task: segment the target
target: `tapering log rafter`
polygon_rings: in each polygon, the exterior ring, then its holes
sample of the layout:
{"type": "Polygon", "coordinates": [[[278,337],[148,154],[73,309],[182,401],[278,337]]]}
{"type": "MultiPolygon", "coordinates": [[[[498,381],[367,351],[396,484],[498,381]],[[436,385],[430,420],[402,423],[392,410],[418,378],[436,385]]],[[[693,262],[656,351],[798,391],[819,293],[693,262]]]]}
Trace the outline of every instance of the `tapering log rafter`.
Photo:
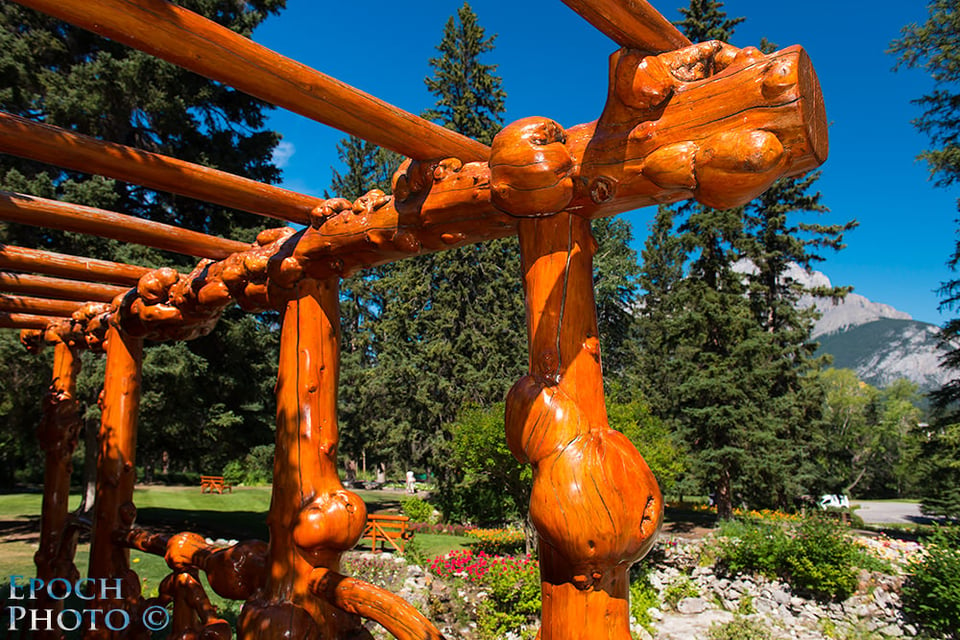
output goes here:
{"type": "Polygon", "coordinates": [[[145,267],[90,258],[86,258],[35,249],[0,244],[0,269],[40,274],[75,280],[102,282],[123,285],[136,285],[140,278],[153,270],[145,267]]]}
{"type": "Polygon", "coordinates": [[[692,44],[677,28],[645,0],[564,0],[562,1],[600,31],[622,46],[650,53],[661,53],[689,46],[692,44]]]}
{"type": "Polygon", "coordinates": [[[6,153],[82,172],[100,175],[253,213],[302,224],[309,224],[309,212],[324,200],[173,158],[92,138],[56,127],[24,119],[0,111],[0,152],[6,153]]]}
{"type": "Polygon", "coordinates": [[[27,274],[0,272],[0,292],[19,294],[23,295],[84,302],[110,302],[118,295],[127,291],[129,287],[125,287],[27,274]]]}
{"type": "Polygon", "coordinates": [[[60,318],[53,316],[19,313],[6,313],[0,312],[0,328],[5,328],[35,330],[44,330],[49,326],[58,322],[60,318]]]}
{"type": "Polygon", "coordinates": [[[467,161],[486,160],[490,151],[485,145],[416,116],[275,52],[188,10],[160,0],[17,0],[19,3],[159,57],[209,78],[229,85],[251,95],[416,159],[431,159],[452,156],[467,161]]]}
{"type": "Polygon", "coordinates": [[[69,317],[84,304],[83,302],[42,298],[27,296],[17,296],[0,294],[0,311],[55,316],[69,317]]]}
{"type": "Polygon", "coordinates": [[[221,259],[249,248],[249,244],[106,210],[21,194],[0,191],[0,220],[88,234],[156,248],[201,258],[221,259]]]}

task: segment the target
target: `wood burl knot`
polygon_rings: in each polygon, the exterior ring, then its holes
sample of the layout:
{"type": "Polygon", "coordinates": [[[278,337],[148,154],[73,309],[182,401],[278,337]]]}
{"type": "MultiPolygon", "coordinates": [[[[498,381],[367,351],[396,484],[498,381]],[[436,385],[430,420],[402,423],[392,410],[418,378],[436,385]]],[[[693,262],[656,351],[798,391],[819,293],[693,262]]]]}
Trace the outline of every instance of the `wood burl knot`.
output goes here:
{"type": "Polygon", "coordinates": [[[626,49],[612,55],[610,93],[599,121],[565,130],[552,120],[532,116],[509,125],[493,140],[490,164],[491,203],[502,211],[518,219],[529,337],[529,371],[507,394],[506,439],[514,457],[533,466],[530,516],[539,534],[543,604],[541,637],[545,640],[581,638],[586,628],[594,638],[630,639],[627,568],[650,550],[662,522],[663,497],[644,459],[621,433],[609,427],[604,400],[601,358],[592,281],[592,259],[597,246],[590,232],[590,219],[631,208],[693,197],[711,207],[734,207],[750,201],[782,176],[801,173],[819,165],[826,157],[825,113],[817,81],[806,54],[797,46],[767,56],[752,48],[739,50],[719,42],[709,42],[654,56],[626,49]]]}

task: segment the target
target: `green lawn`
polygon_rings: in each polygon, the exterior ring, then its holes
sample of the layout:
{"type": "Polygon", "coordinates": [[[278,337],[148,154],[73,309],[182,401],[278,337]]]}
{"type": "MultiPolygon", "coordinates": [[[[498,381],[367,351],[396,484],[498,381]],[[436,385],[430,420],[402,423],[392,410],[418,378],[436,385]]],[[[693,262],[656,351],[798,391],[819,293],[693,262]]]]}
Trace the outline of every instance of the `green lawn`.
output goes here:
{"type": "MultiPolygon", "coordinates": [[[[251,538],[268,539],[266,518],[271,496],[271,487],[237,487],[232,494],[201,494],[198,487],[149,486],[136,488],[133,499],[138,508],[137,525],[146,528],[160,526],[177,531],[195,531],[209,536],[240,539],[251,538]]],[[[0,544],[0,584],[8,583],[10,575],[35,576],[33,556],[37,549],[36,542],[10,541],[0,544]]],[[[11,523],[24,523],[39,517],[43,497],[38,493],[0,495],[0,521],[11,523]]],[[[155,595],[160,582],[169,572],[162,558],[131,550],[131,566],[140,576],[145,596],[155,595]]],[[[468,547],[470,540],[464,537],[427,534],[415,535],[415,547],[425,558],[468,547]]],[[[358,491],[371,512],[398,511],[402,494],[378,491],[358,491]]],[[[227,603],[208,590],[212,603],[235,616],[240,605],[227,603]]],[[[78,548],[76,563],[83,574],[88,560],[88,545],[83,544],[78,548]]],[[[72,510],[79,504],[79,496],[72,496],[69,505],[72,510]]],[[[366,549],[362,540],[356,550],[366,549]]]]}

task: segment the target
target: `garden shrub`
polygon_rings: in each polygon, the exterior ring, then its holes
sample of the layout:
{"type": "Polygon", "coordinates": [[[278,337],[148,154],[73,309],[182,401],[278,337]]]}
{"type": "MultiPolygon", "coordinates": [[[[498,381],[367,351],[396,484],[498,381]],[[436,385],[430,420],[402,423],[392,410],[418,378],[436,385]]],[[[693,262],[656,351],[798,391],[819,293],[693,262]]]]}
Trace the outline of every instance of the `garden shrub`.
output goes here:
{"type": "Polygon", "coordinates": [[[849,536],[843,526],[824,518],[813,517],[802,520],[798,524],[773,522],[763,519],[747,521],[726,521],[720,524],[718,541],[714,549],[719,567],[731,574],[756,573],[772,578],[781,578],[797,590],[820,598],[845,599],[857,589],[857,568],[866,565],[870,568],[877,566],[879,561],[871,561],[849,536]]]}
{"type": "Polygon", "coordinates": [[[926,552],[910,565],[911,574],[902,589],[903,610],[926,631],[938,637],[954,640],[960,638],[960,528],[937,529],[926,546],[926,552]]]}
{"type": "Polygon", "coordinates": [[[658,608],[660,603],[657,591],[649,582],[649,567],[644,563],[639,563],[631,569],[629,594],[630,598],[630,616],[653,636],[654,631],[653,619],[649,612],[650,608],[658,608]]]}
{"type": "Polygon", "coordinates": [[[466,531],[465,535],[473,540],[472,545],[473,550],[491,555],[516,555],[523,551],[525,544],[525,539],[523,531],[516,529],[483,529],[477,528],[466,531]]]}
{"type": "Polygon", "coordinates": [[[431,524],[435,522],[434,512],[435,510],[434,506],[428,502],[418,497],[408,497],[401,500],[401,509],[406,516],[413,522],[431,524]]]}
{"type": "Polygon", "coordinates": [[[733,620],[725,623],[715,623],[710,629],[708,633],[709,640],[769,640],[773,637],[770,628],[757,619],[736,616],[733,620]]]}
{"type": "Polygon", "coordinates": [[[227,463],[222,471],[225,481],[235,484],[243,484],[249,486],[268,484],[272,482],[274,462],[274,452],[275,448],[274,444],[254,446],[242,459],[236,459],[227,463]]]}
{"type": "Polygon", "coordinates": [[[431,573],[442,579],[462,580],[478,588],[488,595],[477,608],[477,627],[481,638],[490,640],[502,638],[509,632],[518,633],[525,638],[533,638],[535,631],[534,625],[540,611],[540,584],[538,562],[526,557],[501,557],[465,550],[453,552],[433,559],[428,566],[431,573]]]}
{"type": "Polygon", "coordinates": [[[672,583],[664,590],[663,595],[664,600],[670,607],[675,609],[680,601],[686,598],[696,597],[700,596],[700,592],[696,584],[688,576],[681,576],[678,580],[672,583]]]}

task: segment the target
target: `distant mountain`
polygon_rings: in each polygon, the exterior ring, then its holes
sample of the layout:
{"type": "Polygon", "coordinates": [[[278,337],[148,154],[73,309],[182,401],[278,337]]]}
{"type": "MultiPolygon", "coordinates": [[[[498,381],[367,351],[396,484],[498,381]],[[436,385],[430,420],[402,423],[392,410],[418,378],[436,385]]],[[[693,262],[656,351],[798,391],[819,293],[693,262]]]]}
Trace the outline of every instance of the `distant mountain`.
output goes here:
{"type": "Polygon", "coordinates": [[[876,387],[884,387],[895,379],[905,377],[918,384],[923,392],[938,388],[951,378],[950,374],[938,366],[944,352],[939,345],[940,329],[934,325],[910,319],[897,319],[887,317],[842,329],[834,332],[820,335],[817,339],[820,345],[818,352],[833,355],[833,367],[854,369],[861,380],[876,387]]]}
{"type": "MultiPolygon", "coordinates": [[[[944,354],[944,349],[939,345],[940,329],[936,325],[914,320],[906,313],[885,304],[873,302],[861,295],[851,293],[838,303],[828,299],[805,296],[799,301],[801,306],[815,305],[822,315],[814,327],[812,335],[820,345],[818,352],[833,355],[833,367],[854,369],[862,381],[881,388],[898,378],[905,377],[918,384],[923,392],[938,388],[951,378],[950,374],[940,368],[939,364],[944,354]]],[[[795,267],[786,275],[808,287],[830,287],[830,281],[822,272],[807,273],[799,267],[795,267]]]]}

